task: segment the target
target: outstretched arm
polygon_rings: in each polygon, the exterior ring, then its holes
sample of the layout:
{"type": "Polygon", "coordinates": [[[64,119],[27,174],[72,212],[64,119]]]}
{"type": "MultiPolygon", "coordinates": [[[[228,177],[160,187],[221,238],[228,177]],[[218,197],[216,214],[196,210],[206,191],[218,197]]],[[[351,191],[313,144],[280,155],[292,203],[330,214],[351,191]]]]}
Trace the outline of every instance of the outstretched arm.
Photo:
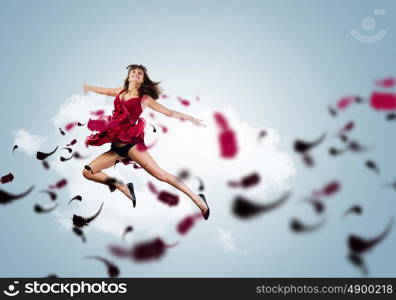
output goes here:
{"type": "Polygon", "coordinates": [[[183,121],[188,120],[194,123],[195,125],[202,126],[207,127],[199,121],[203,120],[199,120],[191,116],[177,111],[171,110],[164,106],[160,104],[151,97],[146,95],[147,99],[147,106],[154,110],[167,116],[173,118],[177,118],[183,121]]]}
{"type": "Polygon", "coordinates": [[[118,92],[122,91],[122,87],[114,88],[106,88],[89,85],[85,84],[85,82],[84,81],[83,90],[85,93],[89,91],[109,96],[116,96],[118,92]]]}

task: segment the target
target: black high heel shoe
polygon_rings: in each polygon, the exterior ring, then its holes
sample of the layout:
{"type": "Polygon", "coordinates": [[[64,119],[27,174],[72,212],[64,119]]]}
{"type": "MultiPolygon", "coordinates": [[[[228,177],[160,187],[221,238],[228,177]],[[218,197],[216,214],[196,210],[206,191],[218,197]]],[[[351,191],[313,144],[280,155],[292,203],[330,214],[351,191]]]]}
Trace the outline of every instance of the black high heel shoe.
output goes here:
{"type": "Polygon", "coordinates": [[[204,194],[198,194],[203,200],[205,203],[208,209],[205,214],[202,214],[205,220],[207,220],[209,216],[210,212],[210,210],[205,198],[204,194]]]}
{"type": "Polygon", "coordinates": [[[132,197],[133,208],[134,207],[136,206],[136,197],[134,192],[134,188],[132,182],[131,182],[127,184],[127,186],[129,190],[132,197]]]}

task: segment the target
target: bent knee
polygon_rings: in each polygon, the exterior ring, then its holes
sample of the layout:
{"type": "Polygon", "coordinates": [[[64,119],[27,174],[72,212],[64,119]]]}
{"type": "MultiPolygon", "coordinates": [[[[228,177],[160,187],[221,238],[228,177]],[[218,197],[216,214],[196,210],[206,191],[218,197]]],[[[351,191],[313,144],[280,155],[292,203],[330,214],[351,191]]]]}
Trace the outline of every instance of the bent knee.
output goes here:
{"type": "Polygon", "coordinates": [[[83,168],[82,173],[83,177],[88,178],[86,179],[91,179],[92,177],[93,174],[94,176],[92,169],[88,166],[84,166],[84,170],[83,168]]]}
{"type": "Polygon", "coordinates": [[[83,177],[88,178],[86,179],[90,179],[92,175],[93,174],[89,171],[85,169],[83,169],[82,173],[83,177]]]}

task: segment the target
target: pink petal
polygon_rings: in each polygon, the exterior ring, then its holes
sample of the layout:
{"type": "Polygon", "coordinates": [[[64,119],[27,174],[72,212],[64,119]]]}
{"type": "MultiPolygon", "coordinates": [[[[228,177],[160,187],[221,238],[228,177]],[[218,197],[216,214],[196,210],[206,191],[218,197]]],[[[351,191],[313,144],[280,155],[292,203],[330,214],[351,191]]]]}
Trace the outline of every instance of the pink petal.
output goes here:
{"type": "Polygon", "coordinates": [[[396,81],[394,77],[390,77],[386,78],[375,81],[375,84],[380,87],[386,88],[390,88],[394,86],[396,81]]]}
{"type": "Polygon", "coordinates": [[[373,92],[370,99],[370,104],[374,109],[379,110],[395,110],[396,108],[396,95],[391,93],[390,93],[373,92]]]}

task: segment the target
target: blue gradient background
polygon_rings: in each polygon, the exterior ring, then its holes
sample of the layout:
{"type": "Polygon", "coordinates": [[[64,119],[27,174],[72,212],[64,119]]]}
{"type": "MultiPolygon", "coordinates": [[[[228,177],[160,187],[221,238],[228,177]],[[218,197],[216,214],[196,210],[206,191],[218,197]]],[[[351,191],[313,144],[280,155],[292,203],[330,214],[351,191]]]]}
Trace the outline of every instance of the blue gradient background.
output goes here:
{"type": "MultiPolygon", "coordinates": [[[[252,127],[273,127],[297,163],[298,175],[293,183],[293,192],[296,197],[277,213],[245,223],[229,218],[228,222],[239,244],[250,249],[249,256],[227,253],[207,241],[208,229],[201,225],[183,240],[183,247],[172,248],[172,253],[158,263],[121,265],[122,277],[328,277],[359,277],[362,273],[346,261],[347,248],[346,237],[351,232],[370,238],[383,230],[396,209],[395,190],[379,188],[381,184],[394,180],[396,176],[394,161],[396,122],[386,122],[382,113],[375,112],[365,105],[351,107],[337,118],[330,118],[326,107],[344,95],[358,94],[366,99],[374,89],[373,80],[396,74],[395,1],[327,1],[321,0],[285,1],[3,1],[0,10],[0,78],[2,95],[1,124],[1,176],[13,171],[17,179],[1,188],[10,191],[22,191],[35,182],[36,189],[46,185],[52,178],[52,171],[43,172],[35,160],[25,155],[12,156],[13,130],[24,128],[38,135],[48,135],[52,117],[63,100],[81,91],[83,79],[89,84],[107,87],[122,86],[126,64],[137,63],[146,65],[153,80],[162,80],[164,89],[190,98],[199,93],[207,105],[221,107],[229,103],[252,127]],[[349,153],[334,159],[326,154],[328,146],[337,144],[335,139],[314,151],[318,162],[313,169],[307,169],[292,151],[292,141],[296,138],[312,140],[324,132],[333,132],[351,119],[358,124],[352,135],[363,143],[377,145],[371,152],[357,155],[349,153]],[[304,235],[294,235],[288,229],[289,216],[305,217],[308,223],[307,207],[297,205],[299,198],[332,179],[339,179],[343,186],[342,193],[328,201],[327,224],[319,231],[304,235]],[[374,33],[382,27],[388,34],[376,43],[360,43],[349,34],[353,28],[359,29],[361,20],[369,15],[378,23],[374,33]],[[364,215],[341,219],[342,213],[353,204],[361,204],[364,208],[364,215]],[[375,159],[381,169],[381,175],[376,175],[363,166],[364,159],[375,159]],[[385,9],[385,16],[373,16],[373,9],[385,9]],[[261,251],[266,244],[267,252],[261,251]],[[37,174],[28,170],[39,170],[37,174]]],[[[85,246],[73,234],[65,235],[49,215],[34,215],[32,207],[42,196],[35,191],[34,195],[10,205],[0,207],[0,277],[42,277],[54,272],[62,277],[103,277],[105,273],[103,265],[82,258],[91,254],[108,256],[104,244],[115,239],[107,234],[91,234],[85,246]]],[[[396,233],[394,227],[389,236],[365,257],[371,277],[394,277],[396,273],[395,249],[396,233]]]]}

